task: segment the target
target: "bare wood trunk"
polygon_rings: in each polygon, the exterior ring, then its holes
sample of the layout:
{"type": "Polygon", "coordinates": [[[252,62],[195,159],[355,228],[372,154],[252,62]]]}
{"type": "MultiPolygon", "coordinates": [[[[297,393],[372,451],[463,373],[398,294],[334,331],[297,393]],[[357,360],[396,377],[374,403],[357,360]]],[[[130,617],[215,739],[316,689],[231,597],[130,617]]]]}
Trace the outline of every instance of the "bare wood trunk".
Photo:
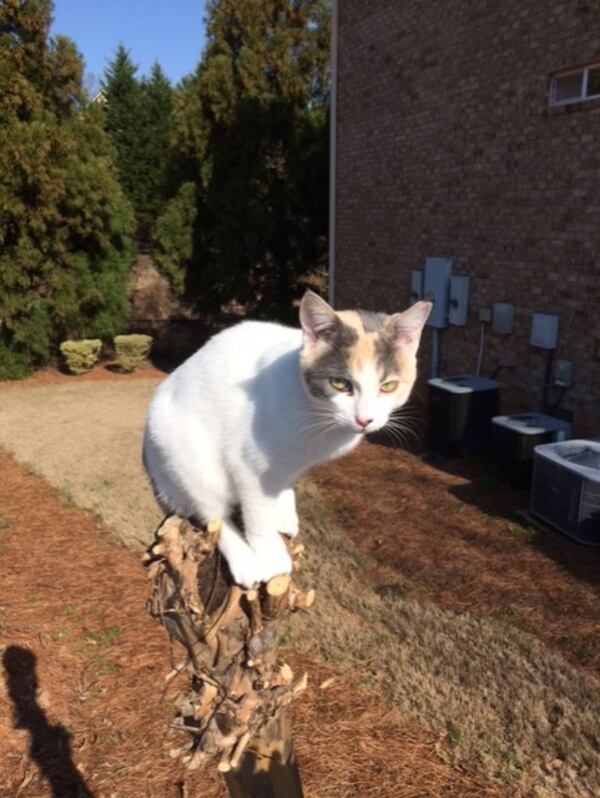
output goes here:
{"type": "Polygon", "coordinates": [[[233,798],[303,798],[301,782],[294,755],[287,706],[306,688],[307,676],[296,677],[278,653],[279,626],[292,610],[309,608],[314,599],[314,591],[305,591],[295,582],[303,547],[295,541],[286,541],[294,560],[294,576],[282,575],[251,589],[244,589],[232,582],[227,566],[216,547],[220,528],[218,521],[199,529],[181,518],[171,517],[163,522],[144,559],[153,585],[147,609],[183,647],[186,660],[167,677],[172,679],[187,673],[187,686],[177,695],[174,727],[186,732],[189,737],[183,746],[171,749],[172,756],[181,756],[188,767],[193,769],[212,760],[217,762],[233,798]]]}
{"type": "Polygon", "coordinates": [[[232,798],[290,798],[303,798],[301,781],[294,754],[288,712],[284,710],[265,727],[261,736],[250,743],[238,766],[225,774],[225,780],[232,798]]]}

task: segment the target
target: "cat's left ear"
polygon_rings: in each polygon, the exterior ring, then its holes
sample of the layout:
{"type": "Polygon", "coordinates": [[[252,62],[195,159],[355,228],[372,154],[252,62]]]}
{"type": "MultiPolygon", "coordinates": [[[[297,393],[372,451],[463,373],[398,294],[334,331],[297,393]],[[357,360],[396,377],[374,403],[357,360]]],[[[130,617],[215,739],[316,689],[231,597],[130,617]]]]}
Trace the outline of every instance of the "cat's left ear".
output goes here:
{"type": "Polygon", "coordinates": [[[391,316],[388,322],[388,327],[392,328],[397,345],[410,351],[416,353],[420,340],[422,332],[433,306],[432,302],[424,301],[419,301],[404,312],[395,314],[391,316]]]}
{"type": "Polygon", "coordinates": [[[300,308],[300,322],[303,330],[305,343],[313,345],[320,340],[329,340],[340,325],[340,321],[334,309],[324,300],[312,291],[307,290],[301,301],[300,308]]]}

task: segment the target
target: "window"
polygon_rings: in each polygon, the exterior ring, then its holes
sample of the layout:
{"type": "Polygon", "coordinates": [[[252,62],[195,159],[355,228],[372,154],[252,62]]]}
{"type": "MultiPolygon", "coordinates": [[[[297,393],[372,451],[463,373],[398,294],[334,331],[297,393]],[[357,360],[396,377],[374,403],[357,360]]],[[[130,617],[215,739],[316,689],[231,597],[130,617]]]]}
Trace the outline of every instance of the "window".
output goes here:
{"type": "Polygon", "coordinates": [[[600,63],[577,70],[555,75],[551,81],[549,102],[551,106],[557,106],[575,103],[593,99],[600,98],[600,63]]]}

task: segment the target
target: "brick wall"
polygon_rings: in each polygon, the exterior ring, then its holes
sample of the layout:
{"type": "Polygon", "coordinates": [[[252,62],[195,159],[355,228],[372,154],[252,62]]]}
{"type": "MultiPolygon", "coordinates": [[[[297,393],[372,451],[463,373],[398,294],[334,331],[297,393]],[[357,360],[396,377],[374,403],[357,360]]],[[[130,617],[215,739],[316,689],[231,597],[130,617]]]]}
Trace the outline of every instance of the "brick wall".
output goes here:
{"type": "MultiPolygon", "coordinates": [[[[591,0],[384,0],[339,0],[339,40],[337,130],[336,307],[359,305],[389,311],[405,307],[409,296],[410,270],[422,267],[426,256],[452,256],[456,272],[471,276],[471,297],[468,327],[443,330],[440,341],[440,372],[474,371],[479,341],[478,309],[498,301],[516,304],[514,335],[488,335],[483,374],[491,372],[504,350],[517,353],[517,367],[501,374],[507,409],[531,409],[540,405],[546,354],[529,346],[531,314],[540,311],[560,315],[560,344],[556,357],[573,361],[575,385],[566,395],[563,406],[574,411],[579,432],[600,432],[600,101],[559,109],[548,109],[549,74],[559,69],[600,60],[600,1],[591,0]]],[[[429,337],[426,333],[422,359],[427,369],[429,337]]]]}

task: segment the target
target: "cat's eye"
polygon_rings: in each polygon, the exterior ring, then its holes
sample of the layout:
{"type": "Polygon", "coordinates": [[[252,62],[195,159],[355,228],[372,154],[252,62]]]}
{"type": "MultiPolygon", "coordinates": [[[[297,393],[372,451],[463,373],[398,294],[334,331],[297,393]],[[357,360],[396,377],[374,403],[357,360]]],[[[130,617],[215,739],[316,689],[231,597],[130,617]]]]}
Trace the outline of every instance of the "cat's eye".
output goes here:
{"type": "Polygon", "coordinates": [[[384,393],[389,393],[393,392],[397,389],[399,382],[396,380],[392,380],[384,383],[380,385],[380,391],[384,393]]]}
{"type": "Polygon", "coordinates": [[[352,393],[352,385],[350,381],[343,378],[335,378],[331,377],[329,381],[331,386],[337,391],[343,392],[352,393]]]}

